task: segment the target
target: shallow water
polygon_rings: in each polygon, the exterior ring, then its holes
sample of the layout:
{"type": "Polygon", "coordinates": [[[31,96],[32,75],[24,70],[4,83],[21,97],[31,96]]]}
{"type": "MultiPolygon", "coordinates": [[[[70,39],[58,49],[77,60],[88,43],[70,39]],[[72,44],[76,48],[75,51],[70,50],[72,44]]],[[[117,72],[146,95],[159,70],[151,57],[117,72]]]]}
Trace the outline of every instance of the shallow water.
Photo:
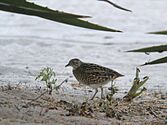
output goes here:
{"type": "MultiPolygon", "coordinates": [[[[87,20],[106,26],[124,31],[124,33],[117,33],[103,32],[73,27],[35,17],[30,17],[16,14],[8,13],[0,11],[0,15],[1,19],[0,24],[0,81],[2,84],[11,83],[11,84],[20,82],[25,83],[31,86],[35,85],[35,76],[40,69],[46,66],[53,67],[57,74],[59,81],[61,81],[71,75],[71,68],[64,68],[65,64],[72,58],[76,57],[86,62],[96,63],[116,70],[125,75],[125,77],[120,78],[116,81],[119,88],[127,90],[131,84],[135,74],[135,67],[146,62],[157,58],[161,55],[163,58],[167,53],[158,54],[158,53],[148,55],[140,53],[126,53],[127,50],[167,43],[167,36],[157,35],[151,35],[145,34],[146,32],[162,30],[166,30],[167,28],[166,21],[167,23],[167,7],[166,9],[167,1],[163,0],[154,0],[156,1],[148,0],[120,0],[116,3],[133,11],[133,13],[125,12],[117,9],[105,3],[94,0],[86,0],[82,3],[75,0],[70,0],[70,4],[63,0],[59,1],[47,0],[43,1],[41,0],[40,0],[34,2],[56,9],[74,13],[93,16],[93,18],[87,20]]],[[[162,64],[163,65],[145,66],[140,68],[142,77],[148,75],[150,78],[146,85],[148,89],[160,89],[166,91],[167,83],[167,64],[162,64]]],[[[75,82],[75,78],[70,78],[70,82],[75,82]]]]}

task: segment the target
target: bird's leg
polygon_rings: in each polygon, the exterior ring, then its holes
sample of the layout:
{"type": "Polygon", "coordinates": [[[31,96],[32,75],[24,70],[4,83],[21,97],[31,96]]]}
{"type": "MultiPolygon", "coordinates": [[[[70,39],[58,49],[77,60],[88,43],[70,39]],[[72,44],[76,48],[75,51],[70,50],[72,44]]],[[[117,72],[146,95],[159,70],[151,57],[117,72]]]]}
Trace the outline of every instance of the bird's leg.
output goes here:
{"type": "Polygon", "coordinates": [[[103,88],[101,86],[101,99],[105,99],[105,97],[103,93],[103,88]]]}
{"type": "Polygon", "coordinates": [[[114,94],[114,84],[112,79],[111,81],[111,90],[110,88],[112,94],[113,92],[114,94]]]}
{"type": "Polygon", "coordinates": [[[113,88],[113,80],[111,80],[111,91],[113,88]]]}
{"type": "Polygon", "coordinates": [[[97,87],[95,90],[95,92],[92,98],[90,99],[93,100],[96,95],[98,91],[97,87]]]}
{"type": "Polygon", "coordinates": [[[117,92],[117,88],[113,85],[116,85],[113,83],[113,79],[111,82],[111,94],[113,95],[117,92]]]}
{"type": "Polygon", "coordinates": [[[111,91],[113,88],[113,80],[111,80],[111,91]]]}

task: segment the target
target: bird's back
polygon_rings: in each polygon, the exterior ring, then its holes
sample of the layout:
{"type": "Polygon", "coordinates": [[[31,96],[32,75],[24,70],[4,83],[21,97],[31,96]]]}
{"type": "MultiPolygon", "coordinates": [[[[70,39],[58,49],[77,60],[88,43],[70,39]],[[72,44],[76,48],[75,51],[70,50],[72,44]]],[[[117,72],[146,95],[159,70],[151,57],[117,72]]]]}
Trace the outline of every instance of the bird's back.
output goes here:
{"type": "Polygon", "coordinates": [[[96,64],[88,63],[82,63],[77,69],[73,70],[73,73],[76,78],[80,83],[88,85],[95,84],[104,84],[119,77],[124,76],[119,73],[113,70],[96,64]]]}

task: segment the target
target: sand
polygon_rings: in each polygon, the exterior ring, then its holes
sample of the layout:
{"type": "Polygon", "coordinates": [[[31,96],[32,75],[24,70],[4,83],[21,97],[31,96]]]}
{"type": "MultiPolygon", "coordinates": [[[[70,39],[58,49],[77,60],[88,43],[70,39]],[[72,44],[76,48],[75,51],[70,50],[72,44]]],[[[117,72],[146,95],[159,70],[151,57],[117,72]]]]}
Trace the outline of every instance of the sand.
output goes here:
{"type": "Polygon", "coordinates": [[[148,125],[165,125],[167,122],[167,94],[163,92],[145,92],[142,96],[137,98],[131,102],[125,102],[120,99],[116,98],[112,100],[111,104],[106,105],[106,101],[96,98],[93,102],[85,98],[86,95],[76,95],[68,94],[62,91],[58,93],[58,92],[53,91],[52,95],[48,95],[47,93],[43,95],[39,98],[35,100],[33,100],[47,90],[41,89],[33,89],[28,87],[17,85],[13,86],[7,85],[9,86],[1,86],[0,93],[0,124],[5,125],[66,125],[107,125],[114,124],[118,125],[122,124],[127,125],[137,125],[141,124],[148,125]]]}

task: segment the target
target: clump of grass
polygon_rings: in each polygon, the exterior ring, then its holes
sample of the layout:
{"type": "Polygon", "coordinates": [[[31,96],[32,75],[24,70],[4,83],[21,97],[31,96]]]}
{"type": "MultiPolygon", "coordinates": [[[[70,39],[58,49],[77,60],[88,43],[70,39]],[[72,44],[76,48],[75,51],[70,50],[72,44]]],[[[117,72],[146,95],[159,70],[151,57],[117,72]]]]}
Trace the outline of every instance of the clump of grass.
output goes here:
{"type": "Polygon", "coordinates": [[[47,68],[43,68],[40,72],[38,76],[37,76],[35,80],[39,80],[45,82],[46,85],[48,90],[48,92],[51,96],[53,90],[56,86],[57,79],[56,78],[55,79],[56,75],[53,69],[49,67],[45,67],[47,68]]]}
{"type": "Polygon", "coordinates": [[[35,80],[39,80],[45,83],[47,88],[48,93],[51,95],[53,90],[55,89],[56,90],[60,89],[61,85],[64,83],[68,82],[68,78],[67,78],[60,83],[59,85],[55,83],[57,83],[57,81],[56,74],[52,68],[48,67],[41,69],[40,73],[39,73],[35,79],[35,80]]]}
{"type": "Polygon", "coordinates": [[[136,68],[136,76],[133,81],[133,84],[127,95],[124,96],[124,100],[129,101],[131,101],[136,97],[142,94],[142,92],[146,90],[146,89],[144,86],[141,90],[140,88],[146,83],[149,78],[148,76],[145,76],[142,81],[139,77],[139,72],[140,72],[139,68],[136,68]]]}

